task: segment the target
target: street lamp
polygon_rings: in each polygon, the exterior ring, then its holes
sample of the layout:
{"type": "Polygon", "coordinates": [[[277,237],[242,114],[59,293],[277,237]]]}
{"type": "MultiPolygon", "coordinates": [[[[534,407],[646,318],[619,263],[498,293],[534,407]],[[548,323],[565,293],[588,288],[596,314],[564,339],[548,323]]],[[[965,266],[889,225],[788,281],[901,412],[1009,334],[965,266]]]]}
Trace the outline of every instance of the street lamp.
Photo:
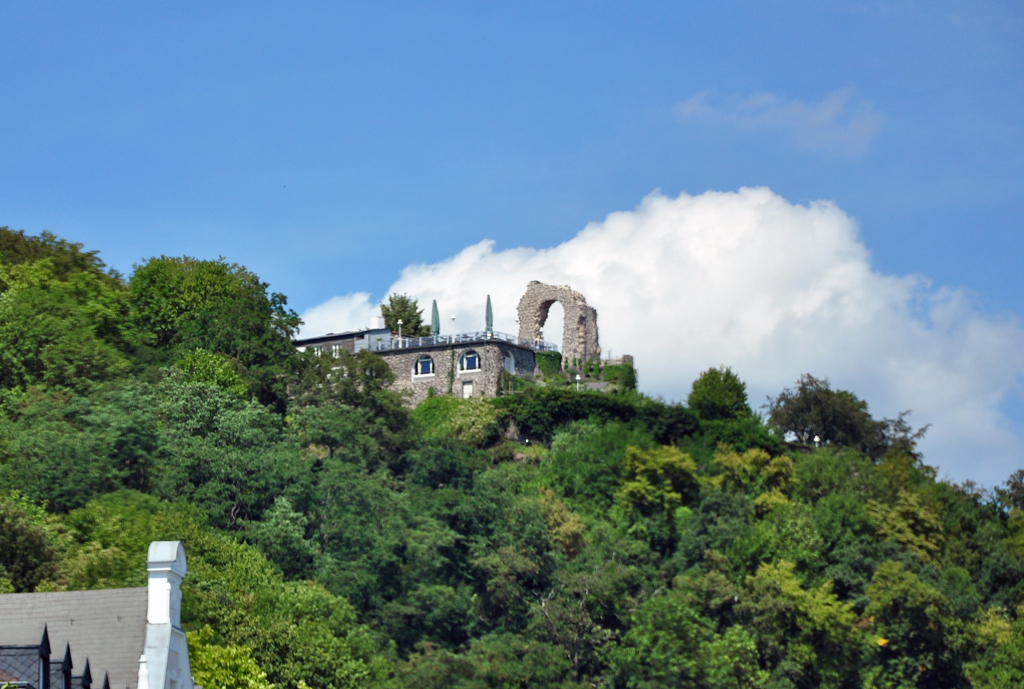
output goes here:
{"type": "Polygon", "coordinates": [[[399,348],[401,348],[402,340],[402,331],[401,331],[403,323],[402,319],[398,319],[397,323],[398,325],[398,332],[399,348]]]}
{"type": "Polygon", "coordinates": [[[581,378],[580,374],[577,373],[575,376],[576,386],[576,391],[578,392],[579,390],[581,378]]]}

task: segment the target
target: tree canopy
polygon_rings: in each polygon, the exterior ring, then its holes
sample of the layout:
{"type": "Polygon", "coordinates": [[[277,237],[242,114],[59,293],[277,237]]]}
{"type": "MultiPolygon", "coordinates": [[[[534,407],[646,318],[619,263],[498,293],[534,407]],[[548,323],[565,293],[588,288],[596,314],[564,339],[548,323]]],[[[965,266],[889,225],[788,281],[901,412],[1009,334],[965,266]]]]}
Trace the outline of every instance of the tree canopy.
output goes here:
{"type": "Polygon", "coordinates": [[[390,294],[387,303],[381,303],[381,311],[386,327],[397,333],[399,329],[399,321],[401,321],[401,331],[403,336],[412,337],[430,336],[430,324],[424,322],[423,310],[419,308],[417,300],[405,294],[390,294]]]}
{"type": "Polygon", "coordinates": [[[297,354],[290,340],[298,319],[257,275],[229,262],[161,257],[145,261],[126,282],[77,244],[1,230],[0,270],[0,593],[144,586],[146,547],[151,540],[182,540],[190,557],[181,608],[196,680],[211,688],[287,689],[491,687],[728,688],[1019,687],[1024,667],[1024,469],[990,491],[940,480],[919,451],[905,415],[875,420],[862,400],[808,375],[770,401],[767,421],[750,411],[743,382],[727,367],[708,369],[695,382],[686,406],[647,397],[626,384],[602,393],[526,380],[489,400],[433,396],[411,411],[394,389],[391,368],[376,353],[297,354]]]}
{"type": "Polygon", "coordinates": [[[730,369],[730,367],[709,368],[694,382],[686,403],[705,420],[726,420],[748,415],[752,412],[747,404],[746,386],[730,369]]]}

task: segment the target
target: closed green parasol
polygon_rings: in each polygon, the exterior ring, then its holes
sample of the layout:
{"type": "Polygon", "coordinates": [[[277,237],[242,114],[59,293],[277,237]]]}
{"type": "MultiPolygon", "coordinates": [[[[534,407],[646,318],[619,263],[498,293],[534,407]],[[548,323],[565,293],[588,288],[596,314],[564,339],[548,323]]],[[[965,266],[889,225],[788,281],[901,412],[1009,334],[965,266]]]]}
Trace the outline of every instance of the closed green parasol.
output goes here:
{"type": "Polygon", "coordinates": [[[440,322],[439,313],[436,300],[434,300],[432,305],[431,324],[431,335],[435,337],[439,335],[440,327],[440,322]]]}
{"type": "Polygon", "coordinates": [[[490,295],[487,296],[486,313],[486,332],[490,333],[493,332],[493,314],[491,300],[490,295]]]}

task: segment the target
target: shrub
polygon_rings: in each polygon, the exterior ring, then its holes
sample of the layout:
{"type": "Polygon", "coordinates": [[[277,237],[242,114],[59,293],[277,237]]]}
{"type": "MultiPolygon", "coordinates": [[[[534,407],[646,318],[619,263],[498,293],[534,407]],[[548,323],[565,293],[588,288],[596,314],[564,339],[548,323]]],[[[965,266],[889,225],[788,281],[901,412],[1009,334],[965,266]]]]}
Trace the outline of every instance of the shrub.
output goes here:
{"type": "Polygon", "coordinates": [[[535,354],[536,363],[545,377],[557,377],[561,369],[562,357],[559,352],[539,352],[535,354]]]}
{"type": "Polygon", "coordinates": [[[637,374],[632,364],[627,362],[622,364],[604,367],[602,374],[605,380],[626,390],[635,390],[637,385],[637,374]]]}
{"type": "Polygon", "coordinates": [[[494,406],[484,399],[460,399],[449,396],[433,396],[426,399],[417,406],[414,416],[421,424],[427,437],[436,438],[453,437],[475,446],[484,446],[496,438],[498,431],[497,417],[498,413],[494,406]]]}

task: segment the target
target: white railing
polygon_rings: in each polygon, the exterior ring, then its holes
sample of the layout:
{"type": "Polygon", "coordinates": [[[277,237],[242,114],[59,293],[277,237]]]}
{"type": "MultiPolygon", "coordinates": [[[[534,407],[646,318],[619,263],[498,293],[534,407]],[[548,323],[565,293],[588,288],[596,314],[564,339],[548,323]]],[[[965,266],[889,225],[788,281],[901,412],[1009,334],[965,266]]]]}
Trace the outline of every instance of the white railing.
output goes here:
{"type": "Polygon", "coordinates": [[[442,335],[419,337],[393,337],[390,341],[384,340],[378,342],[374,351],[386,351],[398,349],[408,349],[444,345],[455,345],[494,342],[505,342],[540,352],[551,351],[558,351],[558,347],[552,343],[541,340],[531,340],[505,333],[484,331],[449,335],[442,335]]]}

